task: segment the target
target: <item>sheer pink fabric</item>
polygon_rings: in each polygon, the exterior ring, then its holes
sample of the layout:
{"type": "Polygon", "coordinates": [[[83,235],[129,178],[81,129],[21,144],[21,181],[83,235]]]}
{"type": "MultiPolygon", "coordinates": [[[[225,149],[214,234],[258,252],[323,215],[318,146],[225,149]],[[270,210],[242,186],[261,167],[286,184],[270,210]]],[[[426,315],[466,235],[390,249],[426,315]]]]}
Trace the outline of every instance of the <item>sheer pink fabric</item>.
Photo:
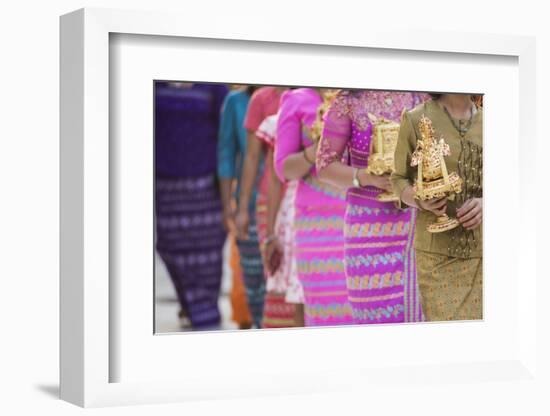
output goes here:
{"type": "MultiPolygon", "coordinates": [[[[317,153],[316,164],[317,171],[319,171],[335,161],[341,160],[347,145],[348,141],[351,136],[351,132],[352,124],[351,119],[348,114],[344,113],[340,110],[340,105],[333,105],[325,115],[323,132],[317,153]]],[[[341,101],[337,99],[336,103],[341,101]]]]}
{"type": "MultiPolygon", "coordinates": [[[[304,304],[304,318],[306,326],[339,325],[352,323],[351,308],[348,303],[343,261],[343,218],[345,205],[344,192],[322,183],[317,178],[315,166],[311,166],[309,172],[298,181],[294,205],[295,211],[293,222],[297,269],[299,279],[302,284],[304,304]]],[[[283,171],[284,163],[289,156],[296,153],[313,144],[311,137],[311,127],[317,116],[317,110],[322,101],[321,97],[316,90],[308,88],[300,88],[286,92],[282,98],[279,113],[275,146],[275,168],[279,177],[286,182],[283,171]]]]}

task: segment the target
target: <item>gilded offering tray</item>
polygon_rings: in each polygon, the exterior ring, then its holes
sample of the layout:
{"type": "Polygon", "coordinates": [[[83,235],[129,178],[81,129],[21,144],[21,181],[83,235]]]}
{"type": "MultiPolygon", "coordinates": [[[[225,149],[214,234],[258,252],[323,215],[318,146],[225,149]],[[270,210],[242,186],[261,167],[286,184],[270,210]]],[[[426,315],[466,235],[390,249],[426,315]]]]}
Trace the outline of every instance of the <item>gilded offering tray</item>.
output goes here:
{"type": "MultiPolygon", "coordinates": [[[[392,173],[395,169],[394,158],[394,154],[397,144],[400,125],[395,122],[374,116],[370,112],[368,115],[372,123],[372,133],[369,151],[368,164],[366,170],[367,173],[379,176],[392,173]]],[[[381,202],[394,202],[400,200],[393,192],[387,191],[378,195],[376,199],[381,202]]]]}
{"type": "Polygon", "coordinates": [[[310,137],[312,141],[317,142],[319,141],[322,135],[324,124],[324,117],[330,108],[337,95],[340,90],[336,89],[324,89],[321,91],[322,103],[318,106],[316,114],[316,118],[313,123],[310,130],[310,137]]]}
{"type": "Polygon", "coordinates": [[[422,200],[426,200],[434,198],[441,198],[450,194],[451,193],[460,193],[462,186],[462,180],[455,171],[448,175],[449,180],[447,182],[442,178],[427,182],[423,182],[421,191],[418,188],[418,183],[415,183],[414,188],[417,197],[422,200]]]}
{"type": "Polygon", "coordinates": [[[431,233],[439,233],[451,230],[457,227],[459,223],[457,219],[448,217],[449,216],[445,215],[440,217],[437,217],[436,222],[432,223],[427,226],[427,231],[431,233]]]}
{"type": "Polygon", "coordinates": [[[367,173],[379,176],[389,173],[394,172],[394,161],[393,154],[373,154],[368,157],[368,166],[366,169],[367,173]]]}
{"type": "MultiPolygon", "coordinates": [[[[411,162],[411,166],[418,166],[418,171],[417,178],[414,186],[415,196],[421,200],[427,200],[449,196],[460,193],[462,189],[462,180],[456,171],[449,173],[446,166],[445,157],[450,155],[450,147],[445,141],[443,137],[436,139],[432,121],[423,114],[418,125],[421,137],[417,142],[416,148],[412,155],[411,162]]],[[[460,225],[456,218],[450,218],[445,214],[437,217],[437,222],[427,225],[427,232],[436,233],[447,231],[457,227],[460,225]]]]}
{"type": "Polygon", "coordinates": [[[397,143],[400,125],[392,121],[386,120],[382,118],[377,118],[369,113],[369,117],[373,123],[373,127],[368,162],[367,173],[373,174],[379,176],[394,172],[394,154],[397,143]]]}

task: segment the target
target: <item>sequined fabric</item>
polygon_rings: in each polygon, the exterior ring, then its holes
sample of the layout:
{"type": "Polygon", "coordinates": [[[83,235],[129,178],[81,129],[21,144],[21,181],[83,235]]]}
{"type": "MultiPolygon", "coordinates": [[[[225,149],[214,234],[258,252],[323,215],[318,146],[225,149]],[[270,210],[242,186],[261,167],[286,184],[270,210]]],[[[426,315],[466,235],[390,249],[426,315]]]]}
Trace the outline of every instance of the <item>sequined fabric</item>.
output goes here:
{"type": "MultiPolygon", "coordinates": [[[[469,199],[482,197],[482,147],[470,141],[463,140],[461,143],[461,151],[458,160],[458,174],[463,179],[462,192],[455,197],[457,206],[460,206],[469,199]]],[[[477,248],[479,243],[475,236],[475,231],[471,230],[467,230],[462,227],[458,227],[451,231],[451,241],[449,247],[449,255],[457,257],[469,257],[473,250],[477,248]]]]}

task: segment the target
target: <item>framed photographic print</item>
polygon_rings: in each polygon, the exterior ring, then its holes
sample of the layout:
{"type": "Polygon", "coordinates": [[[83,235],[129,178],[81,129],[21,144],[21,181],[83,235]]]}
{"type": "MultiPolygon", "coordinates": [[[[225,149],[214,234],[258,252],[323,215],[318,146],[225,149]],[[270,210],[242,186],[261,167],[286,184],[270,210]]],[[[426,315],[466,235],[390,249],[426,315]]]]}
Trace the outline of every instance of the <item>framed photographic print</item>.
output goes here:
{"type": "Polygon", "coordinates": [[[82,407],[333,391],[381,392],[428,388],[433,383],[527,382],[537,386],[535,300],[538,275],[532,257],[537,219],[526,212],[536,193],[529,177],[529,155],[536,146],[535,112],[524,110],[535,102],[535,48],[533,38],[488,34],[409,32],[383,25],[330,33],[314,25],[307,32],[295,28],[283,31],[274,24],[253,25],[244,37],[227,20],[210,27],[170,13],[83,9],[61,17],[61,397],[82,407]],[[505,240],[500,233],[510,214],[520,219],[517,227],[508,227],[505,240]]]}

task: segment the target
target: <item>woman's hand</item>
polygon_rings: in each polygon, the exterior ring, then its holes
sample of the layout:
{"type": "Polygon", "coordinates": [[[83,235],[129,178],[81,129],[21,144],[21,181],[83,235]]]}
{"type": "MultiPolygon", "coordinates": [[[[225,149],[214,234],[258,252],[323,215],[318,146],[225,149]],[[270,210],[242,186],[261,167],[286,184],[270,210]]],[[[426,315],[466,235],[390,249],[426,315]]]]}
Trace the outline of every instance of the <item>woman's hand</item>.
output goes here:
{"type": "Polygon", "coordinates": [[[468,230],[472,230],[480,226],[482,222],[482,198],[473,198],[466,201],[461,207],[457,209],[457,218],[464,228],[468,230]]]}
{"type": "Polygon", "coordinates": [[[358,174],[359,182],[361,186],[373,186],[380,189],[387,191],[392,191],[392,186],[390,180],[390,175],[385,175],[379,176],[366,173],[364,169],[361,169],[358,174]]]}
{"type": "Polygon", "coordinates": [[[316,142],[304,149],[306,159],[311,165],[315,164],[318,142],[316,142]]]}
{"type": "Polygon", "coordinates": [[[235,218],[236,231],[237,235],[237,239],[242,240],[247,240],[249,236],[248,237],[249,219],[249,215],[248,210],[239,209],[235,218]]]}
{"type": "Polygon", "coordinates": [[[440,198],[435,198],[427,200],[416,200],[418,206],[422,209],[431,212],[437,216],[442,216],[446,213],[447,205],[447,197],[440,198]]]}
{"type": "Polygon", "coordinates": [[[264,256],[266,263],[266,267],[270,274],[272,275],[277,271],[281,264],[283,255],[283,249],[277,237],[268,242],[265,246],[265,251],[264,256]]]}
{"type": "Polygon", "coordinates": [[[378,188],[389,192],[392,191],[392,186],[390,181],[390,177],[389,175],[385,175],[381,176],[371,175],[372,177],[371,181],[371,185],[378,188]]]}
{"type": "Polygon", "coordinates": [[[236,235],[237,230],[236,229],[235,218],[235,214],[232,208],[230,206],[228,207],[224,207],[222,212],[222,216],[223,226],[226,232],[231,234],[236,235]]]}
{"type": "Polygon", "coordinates": [[[316,157],[317,142],[295,153],[289,154],[284,160],[283,167],[283,175],[287,180],[300,179],[304,177],[310,173],[312,168],[315,165],[316,157]]]}

